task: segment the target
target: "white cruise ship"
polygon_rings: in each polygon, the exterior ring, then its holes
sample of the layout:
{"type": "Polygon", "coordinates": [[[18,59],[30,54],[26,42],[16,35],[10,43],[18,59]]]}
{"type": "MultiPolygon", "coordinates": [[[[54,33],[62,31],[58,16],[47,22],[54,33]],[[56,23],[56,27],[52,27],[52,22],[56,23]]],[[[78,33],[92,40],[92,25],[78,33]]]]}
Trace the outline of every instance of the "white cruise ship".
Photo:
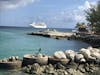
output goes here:
{"type": "Polygon", "coordinates": [[[37,28],[47,28],[46,24],[44,22],[40,23],[37,23],[37,25],[34,21],[32,24],[30,24],[32,27],[37,28]]]}

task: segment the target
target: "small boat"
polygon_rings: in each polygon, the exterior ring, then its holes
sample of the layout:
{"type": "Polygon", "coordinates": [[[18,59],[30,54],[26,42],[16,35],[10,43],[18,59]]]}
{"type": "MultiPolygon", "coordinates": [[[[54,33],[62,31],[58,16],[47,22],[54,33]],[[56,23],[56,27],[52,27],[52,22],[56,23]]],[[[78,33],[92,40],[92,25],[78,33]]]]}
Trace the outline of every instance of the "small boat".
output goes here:
{"type": "Polygon", "coordinates": [[[47,26],[44,22],[36,24],[34,21],[32,24],[30,24],[32,27],[37,28],[47,28],[47,26]]]}

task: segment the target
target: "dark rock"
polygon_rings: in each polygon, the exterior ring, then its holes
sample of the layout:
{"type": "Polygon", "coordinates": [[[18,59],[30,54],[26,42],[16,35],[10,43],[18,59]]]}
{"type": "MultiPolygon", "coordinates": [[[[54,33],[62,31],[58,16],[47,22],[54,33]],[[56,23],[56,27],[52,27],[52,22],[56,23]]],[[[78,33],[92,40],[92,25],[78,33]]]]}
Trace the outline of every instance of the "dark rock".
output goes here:
{"type": "Polygon", "coordinates": [[[55,68],[58,69],[64,69],[62,70],[66,69],[66,67],[59,63],[57,63],[56,65],[55,63],[55,68]]]}
{"type": "Polygon", "coordinates": [[[68,75],[84,75],[84,73],[83,73],[78,70],[70,68],[71,69],[67,69],[68,75]]]}
{"type": "Polygon", "coordinates": [[[41,66],[37,63],[36,63],[32,65],[31,70],[34,72],[32,73],[41,74],[43,70],[41,66]]]}
{"type": "Polygon", "coordinates": [[[50,74],[55,75],[55,70],[53,66],[53,65],[50,64],[46,66],[44,72],[46,74],[50,74]]]}
{"type": "Polygon", "coordinates": [[[83,73],[85,73],[85,69],[83,64],[78,66],[78,70],[83,73]]]}
{"type": "Polygon", "coordinates": [[[69,62],[66,66],[67,69],[71,68],[76,69],[77,69],[77,68],[79,64],[74,62],[75,61],[70,61],[72,62],[69,62]]]}

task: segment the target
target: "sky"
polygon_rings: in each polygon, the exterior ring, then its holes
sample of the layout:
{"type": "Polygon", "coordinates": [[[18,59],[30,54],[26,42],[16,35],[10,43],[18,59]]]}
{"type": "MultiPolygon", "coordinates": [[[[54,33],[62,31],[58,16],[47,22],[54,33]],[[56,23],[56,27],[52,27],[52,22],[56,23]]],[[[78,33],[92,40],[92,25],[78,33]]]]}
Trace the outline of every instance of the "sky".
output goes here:
{"type": "Polygon", "coordinates": [[[0,26],[14,26],[27,27],[33,22],[39,23],[41,22],[45,22],[47,25],[47,27],[52,28],[74,28],[76,23],[79,22],[86,22],[85,17],[84,9],[85,10],[87,10],[92,7],[90,6],[91,4],[95,5],[99,0],[0,0],[0,26]]]}

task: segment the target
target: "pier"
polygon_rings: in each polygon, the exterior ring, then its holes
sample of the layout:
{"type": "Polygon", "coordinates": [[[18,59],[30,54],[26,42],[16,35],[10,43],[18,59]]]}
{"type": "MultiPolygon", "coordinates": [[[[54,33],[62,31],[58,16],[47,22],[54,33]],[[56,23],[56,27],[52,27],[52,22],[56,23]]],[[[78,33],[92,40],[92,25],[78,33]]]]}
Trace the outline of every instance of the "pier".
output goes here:
{"type": "Polygon", "coordinates": [[[54,30],[56,29],[52,30],[48,29],[47,30],[35,32],[29,33],[27,34],[31,35],[35,35],[47,37],[58,39],[67,38],[72,36],[73,35],[75,34],[72,32],[61,32],[54,30]]]}

